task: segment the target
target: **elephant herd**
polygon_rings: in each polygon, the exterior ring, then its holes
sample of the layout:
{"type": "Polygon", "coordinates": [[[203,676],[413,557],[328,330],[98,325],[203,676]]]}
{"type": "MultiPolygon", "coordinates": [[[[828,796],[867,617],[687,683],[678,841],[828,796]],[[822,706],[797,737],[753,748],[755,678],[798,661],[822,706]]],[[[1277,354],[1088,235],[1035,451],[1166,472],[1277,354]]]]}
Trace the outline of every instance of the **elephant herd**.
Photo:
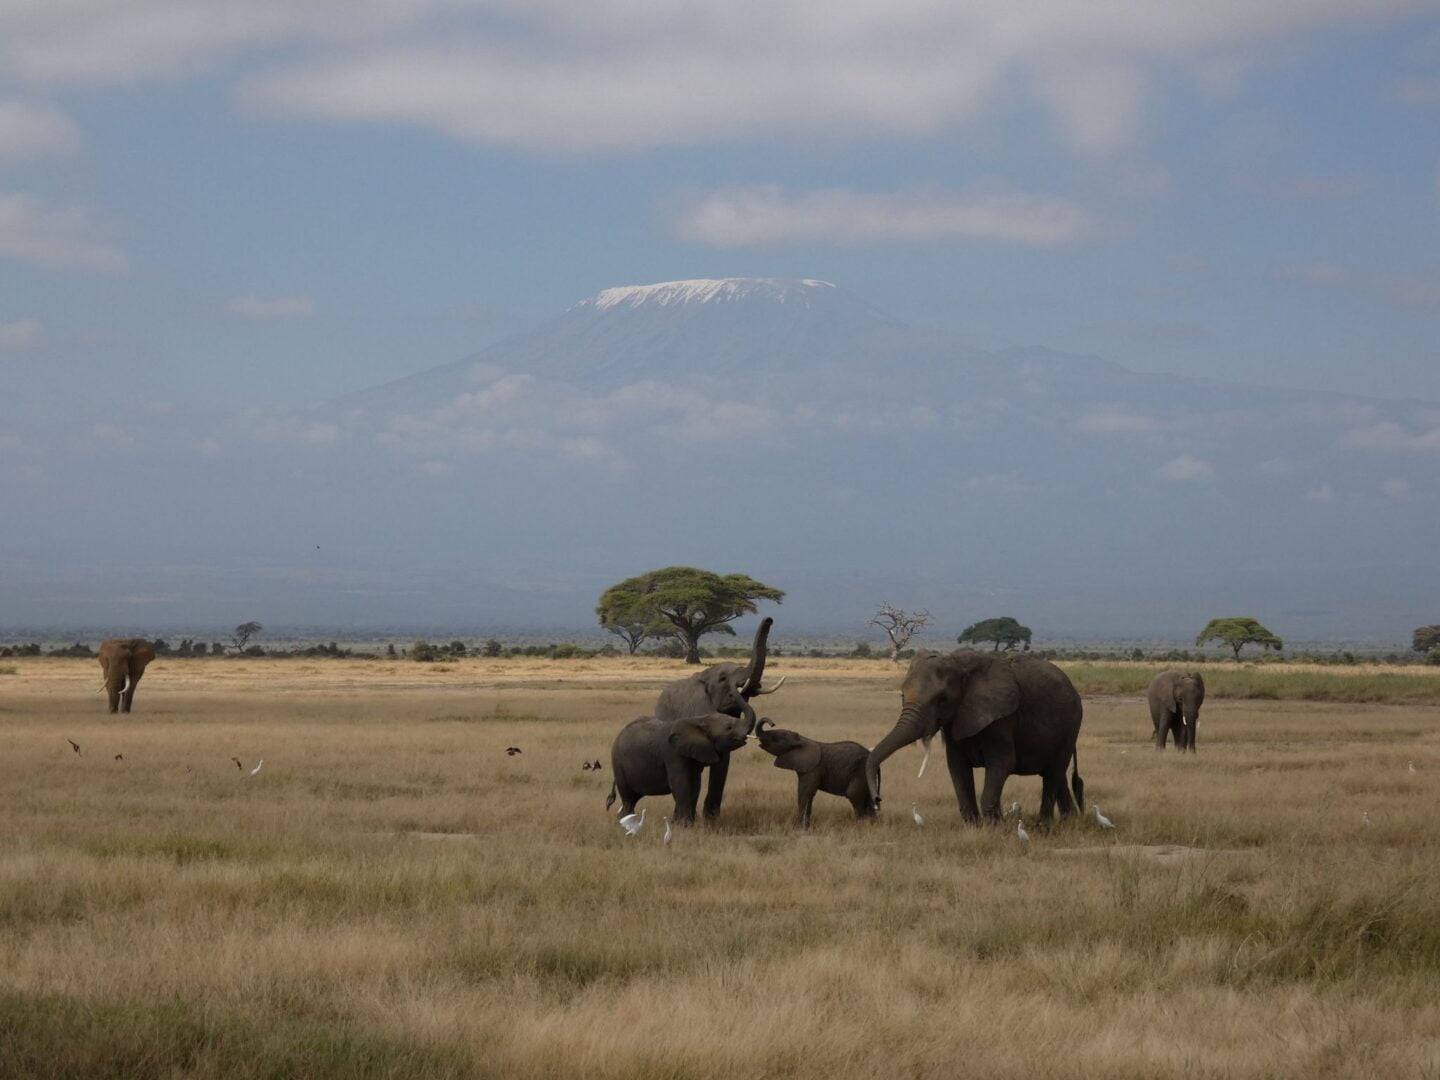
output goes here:
{"type": "MultiPolygon", "coordinates": [[[[855,742],[821,742],[757,718],[749,700],[768,691],[760,688],[772,619],[765,618],[758,629],[749,664],[716,664],[662,689],[653,715],[636,719],[623,728],[612,743],[612,786],[605,805],[608,811],[619,797],[622,817],[632,815],[641,797],[670,794],[674,801],[673,820],[677,825],[694,823],[704,770],[711,772],[702,813],[709,820],[720,812],[731,755],[754,734],[776,767],[797,773],[797,825],[809,826],[814,797],[821,791],[849,800],[857,818],[875,818],[881,803],[881,766],[896,750],[920,740],[928,756],[932,738],[940,736],[961,816],[969,823],[1000,819],[1003,787],[1012,774],[1042,778],[1041,818],[1069,817],[1084,809],[1084,784],[1078,769],[1077,740],[1083,717],[1083,702],[1068,676],[1050,661],[1032,656],[959,650],[946,655],[917,651],[902,684],[902,709],[893,727],[872,749],[855,742]],[[975,769],[984,769],[983,787],[976,797],[975,769]]],[[[1172,734],[1180,750],[1194,751],[1196,722],[1205,691],[1199,673],[1168,671],[1157,675],[1147,690],[1158,750],[1172,734]]]]}
{"type": "MultiPolygon", "coordinates": [[[[745,746],[752,733],[779,768],[797,773],[797,823],[808,827],[814,798],[820,791],[849,800],[857,818],[875,818],[881,803],[881,765],[896,751],[919,740],[924,744],[927,762],[932,739],[939,734],[962,819],[971,823],[1000,819],[1003,788],[1010,775],[1042,777],[1041,819],[1071,816],[1084,808],[1084,784],[1078,769],[1077,740],[1083,717],[1083,702],[1068,676],[1050,661],[1033,656],[959,650],[945,655],[918,650],[901,686],[902,708],[892,728],[872,749],[851,741],[821,742],[757,718],[750,700],[779,689],[784,680],[767,689],[762,686],[772,619],[765,617],[757,630],[748,664],[718,663],[663,688],[652,715],[633,720],[616,735],[611,752],[613,782],[605,807],[620,799],[622,816],[632,814],[641,797],[671,794],[676,825],[694,823],[705,770],[710,770],[702,814],[709,820],[720,813],[732,752],[745,746]],[[983,787],[976,797],[975,769],[984,769],[983,787]]],[[[1178,750],[1193,752],[1205,685],[1199,672],[1163,671],[1150,682],[1147,695],[1158,751],[1173,737],[1178,750]]],[[[111,713],[131,711],[136,687],[156,651],[145,639],[105,639],[98,654],[111,713]]]]}

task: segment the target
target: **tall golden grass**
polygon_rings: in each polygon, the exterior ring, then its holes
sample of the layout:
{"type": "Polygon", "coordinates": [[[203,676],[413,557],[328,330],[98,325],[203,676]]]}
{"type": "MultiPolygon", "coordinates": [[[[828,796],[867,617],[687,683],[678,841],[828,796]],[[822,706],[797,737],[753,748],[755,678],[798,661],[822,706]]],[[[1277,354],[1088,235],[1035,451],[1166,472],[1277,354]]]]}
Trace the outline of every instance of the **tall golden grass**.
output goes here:
{"type": "MultiPolygon", "coordinates": [[[[875,827],[855,823],[844,801],[821,797],[809,835],[791,828],[795,781],[752,747],[735,755],[723,822],[659,841],[668,800],[651,798],[646,829],[627,840],[604,811],[612,732],[652,703],[658,682],[684,669],[655,661],[406,663],[157,661],[144,678],[131,716],[106,716],[94,663],[20,660],[0,708],[0,1077],[947,1077],[1440,1076],[1440,888],[1440,709],[1431,706],[1211,700],[1193,758],[1153,752],[1144,704],[1132,698],[1091,698],[1079,751],[1088,794],[1119,827],[1105,833],[1091,819],[1016,839],[1011,828],[962,827],[942,768],[915,778],[918,752],[900,754],[886,767],[886,814],[875,827]]],[[[773,667],[794,677],[765,707],[780,723],[820,737],[875,741],[894,719],[896,674],[882,665],[781,661],[773,667]]],[[[1005,791],[1034,816],[1039,781],[1019,777],[1005,791]]]]}

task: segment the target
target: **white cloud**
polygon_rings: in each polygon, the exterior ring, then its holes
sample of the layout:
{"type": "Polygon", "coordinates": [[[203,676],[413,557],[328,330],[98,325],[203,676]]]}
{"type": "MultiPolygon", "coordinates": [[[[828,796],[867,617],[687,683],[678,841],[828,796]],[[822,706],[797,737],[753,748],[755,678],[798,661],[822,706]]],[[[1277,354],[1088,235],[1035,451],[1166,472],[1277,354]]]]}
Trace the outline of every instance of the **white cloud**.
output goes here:
{"type": "Polygon", "coordinates": [[[1397,307],[1427,311],[1440,311],[1440,277],[1401,273],[1357,271],[1332,261],[1311,261],[1288,264],[1277,268],[1273,274],[1277,279],[1319,288],[1336,288],[1379,299],[1397,307]]]}
{"type": "Polygon", "coordinates": [[[1346,437],[1346,443],[1355,448],[1378,450],[1420,451],[1440,450],[1440,427],[1427,431],[1413,432],[1394,422],[1387,421],[1351,430],[1346,437]]]}
{"type": "Polygon", "coordinates": [[[43,330],[41,322],[34,318],[26,318],[15,321],[0,324],[0,350],[18,350],[32,347],[39,343],[43,330]]]}
{"type": "Polygon", "coordinates": [[[73,153],[79,148],[80,138],[78,129],[68,116],[58,109],[49,105],[10,100],[0,102],[0,163],[14,162],[47,156],[59,156],[73,153]]]}
{"type": "Polygon", "coordinates": [[[1158,422],[1151,416],[1113,408],[1092,411],[1082,416],[1077,422],[1077,429],[1085,434],[1108,435],[1124,435],[1143,434],[1155,431],[1159,426],[1158,422]]]}
{"type": "Polygon", "coordinates": [[[1382,494],[1396,501],[1406,501],[1412,496],[1412,488],[1408,481],[1393,477],[1382,482],[1380,488],[1382,494]]]}
{"type": "Polygon", "coordinates": [[[1083,209],[1065,199],[1016,194],[932,192],[866,193],[836,189],[787,194],[778,187],[761,186],[710,193],[682,209],[673,222],[673,233],[680,239],[721,248],[757,247],[795,243],[860,244],[878,242],[991,241],[1039,247],[1055,247],[1078,241],[1096,231],[1096,223],[1083,209]]]}
{"type": "Polygon", "coordinates": [[[1186,455],[1181,455],[1167,462],[1159,468],[1158,475],[1164,479],[1180,482],[1201,482],[1211,480],[1214,475],[1214,468],[1211,463],[1186,455]]]}
{"type": "Polygon", "coordinates": [[[123,270],[127,264],[124,254],[109,238],[110,230],[87,209],[54,205],[43,199],[28,194],[0,192],[0,256],[49,267],[86,269],[113,272],[123,270]]]}
{"type": "Polygon", "coordinates": [[[266,319],[308,316],[314,314],[314,302],[309,296],[299,295],[264,298],[253,295],[246,295],[233,298],[227,302],[227,308],[231,313],[254,319],[266,319]]]}

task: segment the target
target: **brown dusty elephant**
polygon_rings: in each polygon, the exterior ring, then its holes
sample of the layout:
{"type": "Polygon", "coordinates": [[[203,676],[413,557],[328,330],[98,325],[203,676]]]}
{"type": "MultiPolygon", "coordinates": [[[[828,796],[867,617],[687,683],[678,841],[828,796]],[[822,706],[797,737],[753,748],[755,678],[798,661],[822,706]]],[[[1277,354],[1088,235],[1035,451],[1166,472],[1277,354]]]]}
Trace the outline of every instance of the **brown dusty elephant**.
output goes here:
{"type": "Polygon", "coordinates": [[[870,796],[866,768],[869,749],[853,741],[819,742],[791,730],[775,728],[767,717],[757,722],[756,735],[762,749],[775,757],[775,767],[797,772],[797,825],[806,828],[810,826],[812,805],[817,792],[823,792],[848,799],[858,820],[876,817],[875,805],[870,796]]]}
{"type": "Polygon", "coordinates": [[[1038,657],[958,650],[945,655],[918,651],[902,684],[902,708],[895,726],[867,757],[867,774],[872,798],[879,803],[879,767],[894,751],[921,738],[927,745],[938,731],[944,744],[948,767],[962,817],[973,824],[982,817],[998,822],[1004,784],[1010,775],[1040,775],[1042,779],[1041,818],[1051,819],[1056,802],[1065,818],[1084,808],[1083,781],[1079,775],[1076,743],[1083,716],[1083,704],[1068,676],[1055,665],[1038,657]],[[985,768],[984,792],[977,807],[973,768],[985,768]],[[1065,783],[1065,770],[1072,761],[1073,803],[1065,783]]]}
{"type": "Polygon", "coordinates": [[[1197,671],[1166,670],[1158,673],[1148,686],[1147,695],[1154,731],[1156,750],[1165,750],[1167,736],[1173,734],[1177,750],[1195,752],[1195,738],[1199,712],[1205,696],[1205,685],[1202,675],[1197,671]]]}
{"type": "Polygon", "coordinates": [[[103,671],[104,687],[108,697],[109,713],[130,713],[136,687],[149,663],[155,659],[156,653],[150,642],[139,638],[122,639],[112,638],[102,642],[99,648],[98,659],[103,671]]]}
{"type": "Polygon", "coordinates": [[[635,719],[620,730],[611,748],[612,785],[605,804],[608,811],[618,795],[622,804],[621,816],[631,814],[640,798],[649,795],[673,794],[674,800],[674,822],[680,825],[693,823],[701,784],[701,772],[707,767],[712,770],[733,751],[746,745],[750,725],[746,718],[712,713],[670,721],[648,716],[635,719]]]}
{"type": "MultiPolygon", "coordinates": [[[[746,734],[753,730],[756,716],[749,702],[751,698],[772,693],[784,682],[783,678],[771,688],[762,689],[761,681],[765,669],[768,636],[774,620],[767,616],[757,628],[749,662],[715,664],[666,686],[660,693],[655,709],[655,717],[660,720],[674,720],[717,713],[746,720],[746,734]]],[[[704,817],[713,818],[720,812],[728,772],[729,755],[727,750],[711,768],[704,806],[704,817]]]]}

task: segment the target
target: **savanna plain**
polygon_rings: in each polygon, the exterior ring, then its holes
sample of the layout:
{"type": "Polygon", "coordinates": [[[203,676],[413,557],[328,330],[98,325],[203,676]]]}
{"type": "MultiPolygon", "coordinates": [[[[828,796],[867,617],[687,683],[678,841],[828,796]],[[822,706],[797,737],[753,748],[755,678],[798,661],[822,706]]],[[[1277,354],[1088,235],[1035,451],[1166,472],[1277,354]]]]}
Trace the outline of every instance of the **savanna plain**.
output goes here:
{"type": "MultiPolygon", "coordinates": [[[[1118,827],[1102,831],[1092,815],[1048,830],[1037,824],[1038,778],[1012,778],[1004,802],[1020,799],[1031,841],[1004,826],[965,828],[939,758],[917,779],[918,747],[887,762],[881,822],[855,823],[844,801],[821,795],[808,834],[792,827],[796,783],[753,744],[734,755],[722,821],[661,839],[669,798],[649,797],[645,829],[628,839],[605,811],[611,737],[685,668],[662,660],[400,662],[160,659],[145,673],[132,715],[106,715],[95,661],[45,659],[9,662],[0,678],[0,1077],[956,1077],[1440,1077],[1440,673],[1216,665],[1194,756],[1152,750],[1142,665],[1070,665],[1087,703],[1078,756],[1088,796],[1118,827]]],[[[760,712],[810,736],[875,743],[895,720],[900,672],[887,663],[773,659],[769,674],[791,676],[760,712]]]]}

